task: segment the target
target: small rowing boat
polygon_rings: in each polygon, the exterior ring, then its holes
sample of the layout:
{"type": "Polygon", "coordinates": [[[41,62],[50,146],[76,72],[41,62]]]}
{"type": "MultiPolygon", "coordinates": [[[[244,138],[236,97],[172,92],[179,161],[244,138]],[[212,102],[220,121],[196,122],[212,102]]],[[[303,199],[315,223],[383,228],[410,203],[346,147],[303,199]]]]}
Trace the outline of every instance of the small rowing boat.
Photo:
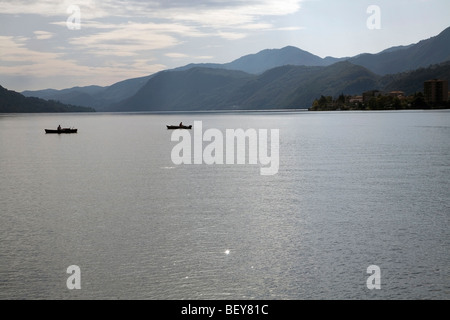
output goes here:
{"type": "Polygon", "coordinates": [[[182,129],[192,129],[192,125],[186,126],[183,125],[181,126],[167,125],[167,129],[171,130],[182,129]]]}
{"type": "Polygon", "coordinates": [[[66,128],[62,128],[60,129],[45,129],[46,134],[66,134],[77,133],[77,129],[66,128]]]}

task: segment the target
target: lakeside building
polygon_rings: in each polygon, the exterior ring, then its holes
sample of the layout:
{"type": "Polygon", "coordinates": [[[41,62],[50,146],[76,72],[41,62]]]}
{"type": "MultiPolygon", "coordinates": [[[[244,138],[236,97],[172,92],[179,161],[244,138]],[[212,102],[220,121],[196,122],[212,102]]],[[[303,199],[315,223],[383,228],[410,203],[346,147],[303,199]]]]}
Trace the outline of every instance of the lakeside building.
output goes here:
{"type": "Polygon", "coordinates": [[[354,110],[394,110],[441,109],[450,108],[450,93],[447,80],[435,80],[426,81],[424,85],[426,90],[427,96],[421,92],[417,92],[409,95],[404,92],[397,89],[390,91],[383,92],[379,90],[372,90],[364,92],[362,95],[347,95],[341,94],[337,99],[330,96],[326,97],[322,95],[320,99],[316,99],[309,110],[314,111],[354,110]]]}
{"type": "Polygon", "coordinates": [[[392,91],[388,94],[392,97],[401,99],[405,98],[405,92],[401,91],[392,91]]]}
{"type": "Polygon", "coordinates": [[[427,103],[439,103],[448,101],[449,97],[448,82],[447,80],[433,79],[435,80],[431,80],[425,81],[424,86],[424,93],[425,99],[427,103]]]}
{"type": "Polygon", "coordinates": [[[353,104],[362,103],[363,103],[363,96],[353,96],[349,98],[349,103],[353,104]]]}
{"type": "Polygon", "coordinates": [[[378,90],[372,90],[363,93],[363,102],[365,103],[369,102],[372,98],[375,98],[383,94],[378,90]]]}

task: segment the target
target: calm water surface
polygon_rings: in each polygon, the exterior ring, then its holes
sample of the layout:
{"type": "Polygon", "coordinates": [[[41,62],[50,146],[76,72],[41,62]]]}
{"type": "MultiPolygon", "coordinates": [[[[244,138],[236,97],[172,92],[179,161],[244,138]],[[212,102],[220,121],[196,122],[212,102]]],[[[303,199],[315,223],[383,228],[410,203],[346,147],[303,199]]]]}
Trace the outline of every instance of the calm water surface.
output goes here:
{"type": "Polygon", "coordinates": [[[153,114],[78,114],[0,115],[0,299],[361,299],[450,299],[450,111],[429,112],[282,113],[157,115],[153,114]],[[171,160],[171,132],[165,129],[165,124],[190,123],[202,120],[204,129],[280,129],[280,169],[276,176],[260,176],[260,165],[174,165],[171,160]],[[68,290],[66,268],[77,264],[81,269],[81,290],[68,290]],[[366,283],[370,264],[381,268],[381,290],[368,290],[366,283]],[[78,127],[80,133],[73,135],[46,135],[43,128],[54,128],[58,125],[78,127]]]}

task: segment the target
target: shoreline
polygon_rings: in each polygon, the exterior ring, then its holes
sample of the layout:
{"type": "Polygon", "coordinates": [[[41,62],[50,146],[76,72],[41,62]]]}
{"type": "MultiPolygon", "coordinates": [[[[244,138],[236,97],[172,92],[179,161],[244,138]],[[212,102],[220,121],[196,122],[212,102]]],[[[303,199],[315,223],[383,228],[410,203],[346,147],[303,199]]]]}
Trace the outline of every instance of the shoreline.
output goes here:
{"type": "Polygon", "coordinates": [[[450,108],[436,108],[434,109],[400,109],[394,110],[390,109],[374,110],[360,110],[356,109],[352,110],[320,110],[298,109],[281,109],[259,110],[216,110],[194,111],[141,111],[119,112],[53,112],[45,113],[47,112],[24,113],[0,113],[0,117],[8,116],[31,115],[35,116],[40,115],[87,115],[91,116],[100,115],[146,115],[144,114],[153,115],[175,115],[214,114],[259,114],[275,114],[304,113],[364,113],[375,112],[373,113],[390,112],[394,113],[403,112],[418,112],[441,111],[450,111],[450,108]]]}

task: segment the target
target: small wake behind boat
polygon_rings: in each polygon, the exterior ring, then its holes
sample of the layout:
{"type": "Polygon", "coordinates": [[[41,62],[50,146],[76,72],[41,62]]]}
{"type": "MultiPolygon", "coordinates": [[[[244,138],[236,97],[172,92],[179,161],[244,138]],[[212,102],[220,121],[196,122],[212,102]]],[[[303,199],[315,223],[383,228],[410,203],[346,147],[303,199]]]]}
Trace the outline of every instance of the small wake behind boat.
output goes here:
{"type": "Polygon", "coordinates": [[[77,133],[77,129],[67,128],[60,128],[58,129],[45,129],[46,134],[66,134],[77,133]]]}
{"type": "Polygon", "coordinates": [[[186,126],[183,125],[179,126],[181,125],[176,126],[172,125],[167,125],[167,129],[171,130],[182,129],[192,129],[192,125],[186,126]]]}

